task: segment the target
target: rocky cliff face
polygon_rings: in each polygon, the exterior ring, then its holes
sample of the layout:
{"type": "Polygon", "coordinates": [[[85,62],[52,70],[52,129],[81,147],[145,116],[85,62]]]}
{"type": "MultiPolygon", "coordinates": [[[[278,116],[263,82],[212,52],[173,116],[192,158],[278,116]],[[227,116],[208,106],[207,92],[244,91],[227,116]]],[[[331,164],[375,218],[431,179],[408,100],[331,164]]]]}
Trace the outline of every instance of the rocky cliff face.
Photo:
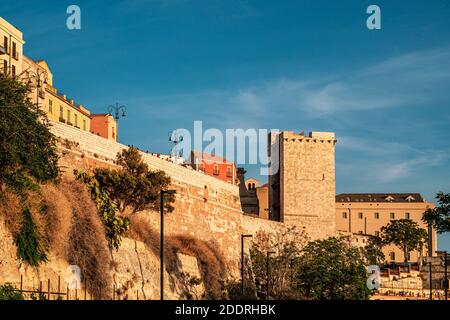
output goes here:
{"type": "MultiPolygon", "coordinates": [[[[152,242],[145,243],[139,239],[124,238],[119,249],[110,251],[104,236],[104,231],[94,205],[81,185],[75,182],[66,180],[57,186],[42,186],[41,190],[47,209],[45,216],[33,210],[33,218],[46,243],[48,260],[37,267],[33,267],[18,259],[14,236],[17,231],[17,218],[21,212],[11,213],[6,211],[18,211],[16,207],[9,207],[5,204],[0,207],[0,284],[9,282],[24,290],[49,292],[69,294],[69,299],[99,299],[160,299],[160,265],[158,252],[159,248],[152,242]],[[81,282],[78,290],[67,289],[68,282],[72,277],[70,265],[80,266],[81,282]]],[[[201,277],[196,257],[183,255],[176,248],[168,246],[169,251],[168,258],[174,255],[179,263],[174,270],[169,263],[165,267],[165,299],[201,298],[204,292],[203,285],[185,286],[190,277],[201,277]],[[199,293],[192,297],[190,292],[199,293]]],[[[147,232],[151,234],[154,241],[158,235],[152,229],[146,228],[147,232]]],[[[54,299],[59,295],[51,294],[51,298],[54,299]]],[[[136,232],[129,235],[136,236],[136,232]]],[[[167,261],[173,262],[173,258],[167,261]]],[[[65,294],[62,298],[67,299],[65,294]]],[[[141,224],[146,222],[141,220],[141,224]]]]}

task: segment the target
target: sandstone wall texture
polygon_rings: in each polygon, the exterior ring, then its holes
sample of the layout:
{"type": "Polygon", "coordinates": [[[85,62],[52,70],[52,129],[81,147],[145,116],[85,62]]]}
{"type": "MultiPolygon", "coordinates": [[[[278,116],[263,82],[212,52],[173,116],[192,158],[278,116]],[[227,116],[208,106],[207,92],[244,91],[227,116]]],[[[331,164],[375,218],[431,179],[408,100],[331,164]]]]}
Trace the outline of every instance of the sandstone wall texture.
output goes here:
{"type": "Polygon", "coordinates": [[[336,227],[335,216],[335,142],[333,133],[312,132],[307,136],[290,132],[282,132],[279,137],[280,145],[280,210],[281,220],[288,224],[292,224],[304,228],[312,240],[321,239],[335,234],[336,227]]]}
{"type": "MultiPolygon", "coordinates": [[[[255,234],[261,230],[272,233],[281,230],[285,227],[282,223],[244,215],[241,209],[238,186],[227,183],[215,178],[146,153],[142,153],[144,160],[151,169],[163,170],[172,178],[172,186],[177,192],[174,212],[165,215],[165,233],[169,236],[183,235],[202,240],[207,242],[221,251],[226,261],[230,274],[235,277],[239,276],[241,245],[240,238],[241,234],[255,234]]],[[[88,170],[95,166],[114,167],[113,159],[125,146],[92,134],[86,133],[67,125],[59,123],[53,123],[52,132],[61,139],[60,147],[62,155],[60,162],[68,175],[74,168],[88,170]]],[[[154,229],[159,232],[160,224],[160,217],[158,212],[149,212],[145,212],[146,220],[154,229]]]]}

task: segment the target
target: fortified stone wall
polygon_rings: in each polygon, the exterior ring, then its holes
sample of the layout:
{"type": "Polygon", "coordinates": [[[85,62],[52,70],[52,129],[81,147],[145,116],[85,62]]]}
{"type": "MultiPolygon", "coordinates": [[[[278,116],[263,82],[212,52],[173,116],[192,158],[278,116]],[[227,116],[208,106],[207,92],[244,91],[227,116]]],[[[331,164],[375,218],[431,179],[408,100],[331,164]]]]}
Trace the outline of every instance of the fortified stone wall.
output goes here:
{"type": "MultiPolygon", "coordinates": [[[[150,168],[164,170],[172,179],[172,187],[177,190],[175,206],[175,210],[165,216],[165,231],[167,235],[183,235],[207,241],[221,252],[227,262],[229,270],[233,276],[238,276],[240,260],[240,234],[255,234],[260,230],[275,232],[284,228],[282,223],[246,216],[241,210],[238,186],[227,183],[204,174],[159,158],[155,156],[143,153],[143,158],[150,168]]],[[[114,142],[79,130],[64,124],[53,123],[52,130],[55,135],[61,139],[59,145],[62,156],[59,162],[69,176],[74,168],[87,170],[95,166],[114,167],[113,159],[125,146],[114,142]]],[[[140,212],[156,231],[159,231],[159,212],[140,212]]]]}
{"type": "Polygon", "coordinates": [[[306,228],[312,240],[320,239],[335,235],[336,230],[335,207],[335,142],[334,133],[320,132],[311,132],[308,136],[288,131],[284,131],[278,135],[280,161],[279,178],[275,176],[269,184],[269,191],[272,211],[277,208],[273,204],[279,205],[279,217],[282,222],[306,228]]]}

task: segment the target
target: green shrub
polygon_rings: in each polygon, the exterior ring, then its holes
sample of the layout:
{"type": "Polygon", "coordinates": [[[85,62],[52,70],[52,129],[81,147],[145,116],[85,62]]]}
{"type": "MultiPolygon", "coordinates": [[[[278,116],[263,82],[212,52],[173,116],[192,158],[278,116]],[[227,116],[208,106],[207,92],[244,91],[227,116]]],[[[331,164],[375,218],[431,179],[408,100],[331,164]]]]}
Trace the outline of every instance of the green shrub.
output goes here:
{"type": "Polygon", "coordinates": [[[7,283],[1,286],[0,287],[0,300],[24,300],[24,298],[22,294],[16,289],[16,287],[9,283],[7,283]]]}
{"type": "Polygon", "coordinates": [[[24,261],[25,261],[32,266],[38,266],[42,262],[48,261],[45,250],[41,244],[41,237],[35,223],[32,218],[31,213],[28,208],[22,211],[22,217],[23,219],[21,228],[19,233],[15,239],[15,243],[17,247],[17,256],[24,261]]]}

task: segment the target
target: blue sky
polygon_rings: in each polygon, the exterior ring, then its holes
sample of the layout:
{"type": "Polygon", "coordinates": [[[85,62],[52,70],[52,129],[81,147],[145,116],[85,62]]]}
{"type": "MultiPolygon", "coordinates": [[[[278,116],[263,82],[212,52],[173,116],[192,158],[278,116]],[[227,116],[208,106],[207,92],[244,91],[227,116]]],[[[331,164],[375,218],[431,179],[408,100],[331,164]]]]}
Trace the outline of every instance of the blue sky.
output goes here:
{"type": "MultiPolygon", "coordinates": [[[[336,192],[420,192],[430,201],[438,190],[450,192],[450,4],[448,0],[421,1],[373,1],[350,0],[334,1],[312,0],[307,1],[167,0],[91,1],[35,1],[1,1],[0,10],[2,16],[23,31],[26,42],[25,54],[34,59],[46,59],[54,74],[54,86],[95,112],[106,112],[106,106],[117,101],[128,106],[128,116],[120,125],[120,141],[154,152],[168,153],[171,147],[167,138],[168,132],[177,128],[192,129],[194,120],[203,120],[203,128],[274,128],[298,131],[335,131],[338,141],[336,148],[336,192]],[[66,7],[71,4],[80,5],[82,12],[82,30],[70,31],[66,28],[66,7]],[[366,28],[366,8],[371,4],[380,5],[382,17],[382,30],[371,31],[366,28]]],[[[441,237],[440,247],[450,249],[450,236],[441,237]]],[[[249,175],[258,176],[257,167],[247,167],[249,175]]]]}

